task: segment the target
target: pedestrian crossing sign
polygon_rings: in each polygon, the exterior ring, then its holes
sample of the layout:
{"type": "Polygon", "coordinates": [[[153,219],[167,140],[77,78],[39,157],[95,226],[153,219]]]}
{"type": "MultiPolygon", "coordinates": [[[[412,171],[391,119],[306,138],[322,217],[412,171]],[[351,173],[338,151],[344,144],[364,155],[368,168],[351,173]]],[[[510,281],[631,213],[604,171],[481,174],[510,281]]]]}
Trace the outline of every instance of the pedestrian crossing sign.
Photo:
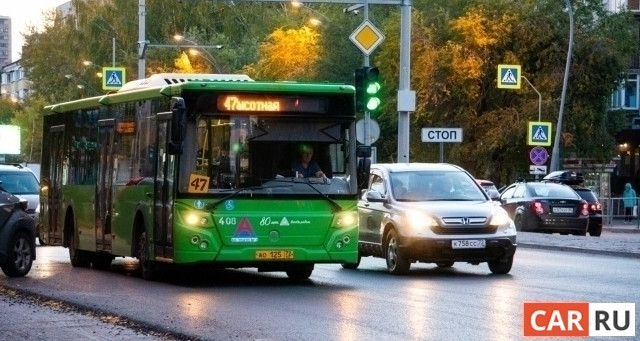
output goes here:
{"type": "Polygon", "coordinates": [[[126,80],[126,69],[122,67],[103,67],[102,78],[102,86],[103,90],[119,90],[124,84],[126,80]]]}
{"type": "Polygon", "coordinates": [[[527,144],[535,146],[551,146],[551,138],[552,122],[528,122],[527,144]]]}
{"type": "Polygon", "coordinates": [[[517,89],[521,88],[521,65],[506,65],[502,64],[498,66],[498,76],[497,80],[498,84],[498,88],[517,89]]]}

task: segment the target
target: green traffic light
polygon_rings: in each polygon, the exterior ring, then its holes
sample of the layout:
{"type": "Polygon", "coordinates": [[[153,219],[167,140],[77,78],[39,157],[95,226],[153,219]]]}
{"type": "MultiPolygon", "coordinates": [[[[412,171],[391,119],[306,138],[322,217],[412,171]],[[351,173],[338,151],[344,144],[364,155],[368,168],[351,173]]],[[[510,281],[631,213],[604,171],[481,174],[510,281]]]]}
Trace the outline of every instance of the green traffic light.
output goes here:
{"type": "Polygon", "coordinates": [[[381,88],[379,82],[372,82],[368,84],[367,83],[366,93],[369,95],[376,95],[381,88]]]}
{"type": "Polygon", "coordinates": [[[366,108],[370,111],[373,111],[378,109],[381,103],[381,101],[379,98],[375,97],[370,97],[372,98],[369,98],[366,104],[366,108]]]}

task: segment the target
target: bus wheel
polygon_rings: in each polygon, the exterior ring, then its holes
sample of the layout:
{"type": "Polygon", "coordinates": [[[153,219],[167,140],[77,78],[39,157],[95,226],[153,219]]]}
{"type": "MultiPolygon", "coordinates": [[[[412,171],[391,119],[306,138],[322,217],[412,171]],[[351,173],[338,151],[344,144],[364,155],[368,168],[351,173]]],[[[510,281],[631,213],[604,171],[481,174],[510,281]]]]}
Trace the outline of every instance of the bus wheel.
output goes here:
{"type": "Polygon", "coordinates": [[[310,265],[293,268],[290,269],[286,271],[287,276],[291,279],[294,280],[303,280],[308,279],[311,275],[314,269],[314,265],[312,264],[310,265]]]}
{"type": "Polygon", "coordinates": [[[91,261],[89,257],[86,252],[77,248],[75,237],[75,233],[71,232],[69,236],[69,254],[71,263],[73,267],[89,267],[91,261]]]}
{"type": "Polygon", "coordinates": [[[353,270],[357,269],[361,261],[361,255],[358,255],[357,261],[354,263],[342,263],[342,267],[345,269],[348,269],[353,270]]]}
{"type": "Polygon", "coordinates": [[[138,255],[140,270],[142,278],[146,280],[154,280],[156,277],[156,271],[155,267],[154,262],[149,259],[149,248],[148,243],[145,231],[140,235],[139,240],[138,255]]]}

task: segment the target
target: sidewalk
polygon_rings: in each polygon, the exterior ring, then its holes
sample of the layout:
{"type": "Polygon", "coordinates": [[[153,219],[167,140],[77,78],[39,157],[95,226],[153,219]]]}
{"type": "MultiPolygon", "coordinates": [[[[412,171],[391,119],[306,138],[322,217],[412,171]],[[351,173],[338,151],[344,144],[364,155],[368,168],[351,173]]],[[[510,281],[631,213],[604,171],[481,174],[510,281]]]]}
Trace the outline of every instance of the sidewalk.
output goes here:
{"type": "Polygon", "coordinates": [[[556,234],[549,234],[529,232],[518,232],[517,241],[518,247],[577,252],[595,254],[608,255],[629,258],[636,258],[640,259],[640,230],[637,219],[632,224],[628,225],[623,224],[623,220],[613,222],[615,224],[607,224],[603,225],[603,231],[601,237],[564,235],[556,234]]]}
{"type": "Polygon", "coordinates": [[[607,231],[621,233],[640,233],[640,219],[635,219],[629,224],[624,224],[623,219],[615,219],[610,223],[603,222],[603,231],[607,231]]]}

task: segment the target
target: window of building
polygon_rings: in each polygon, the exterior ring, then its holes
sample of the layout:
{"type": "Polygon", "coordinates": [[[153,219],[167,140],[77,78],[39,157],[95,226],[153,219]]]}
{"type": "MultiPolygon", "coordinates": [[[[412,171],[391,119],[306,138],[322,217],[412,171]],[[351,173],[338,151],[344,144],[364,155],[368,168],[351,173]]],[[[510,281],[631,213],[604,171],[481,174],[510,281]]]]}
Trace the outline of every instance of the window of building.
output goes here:
{"type": "Polygon", "coordinates": [[[625,82],[621,83],[617,90],[612,94],[611,99],[611,109],[638,109],[638,97],[639,93],[638,80],[638,74],[630,74],[628,78],[625,82]]]}

